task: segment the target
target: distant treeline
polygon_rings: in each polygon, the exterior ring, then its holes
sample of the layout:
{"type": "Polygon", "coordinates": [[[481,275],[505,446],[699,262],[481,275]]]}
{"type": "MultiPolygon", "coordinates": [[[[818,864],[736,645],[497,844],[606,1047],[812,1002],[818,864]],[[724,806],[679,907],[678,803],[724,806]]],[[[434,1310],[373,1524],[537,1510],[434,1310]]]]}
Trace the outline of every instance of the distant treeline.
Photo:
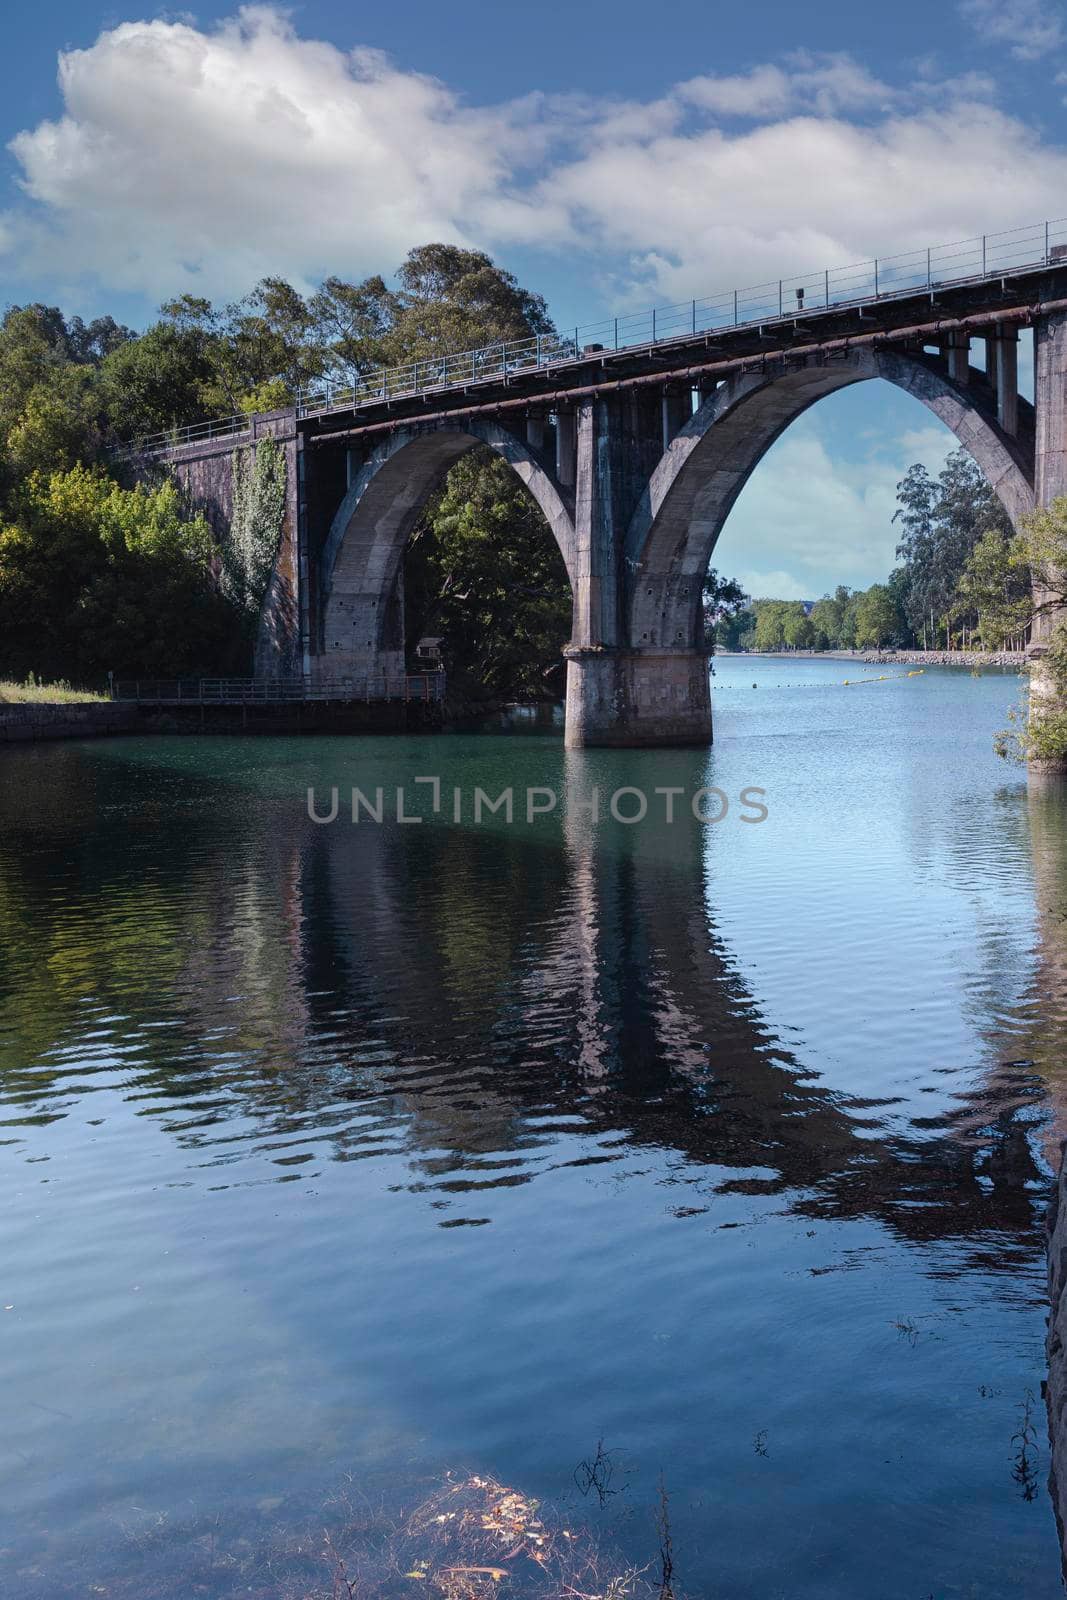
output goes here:
{"type": "Polygon", "coordinates": [[[894,519],[901,527],[897,566],[886,581],[858,591],[841,585],[809,607],[799,601],[745,598],[735,584],[724,598],[722,581],[712,574],[704,597],[718,648],[774,651],[784,649],[948,648],[978,645],[985,649],[1020,648],[1025,644],[1031,611],[1031,573],[1015,547],[1008,517],[971,457],[961,448],[952,454],[935,480],[921,464],[913,465],[897,488],[898,507],[894,519]]]}

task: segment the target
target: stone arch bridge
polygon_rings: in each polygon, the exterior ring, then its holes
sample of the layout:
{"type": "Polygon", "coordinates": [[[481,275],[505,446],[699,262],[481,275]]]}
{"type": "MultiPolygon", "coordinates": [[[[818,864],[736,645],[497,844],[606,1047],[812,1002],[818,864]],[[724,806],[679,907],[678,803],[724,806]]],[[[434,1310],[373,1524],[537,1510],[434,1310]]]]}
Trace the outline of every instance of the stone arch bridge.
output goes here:
{"type": "Polygon", "coordinates": [[[878,377],[911,393],[944,422],[974,457],[1013,521],[1067,491],[1067,246],[1032,268],[812,309],[616,350],[574,344],[564,358],[495,373],[394,394],[359,394],[196,431],[202,436],[158,451],[219,526],[229,517],[231,455],[270,433],[288,452],[289,505],[260,629],[257,673],[302,675],[314,683],[404,671],[402,555],[421,510],[451,464],[474,445],[486,445],[508,462],[537,502],[562,553],[573,591],[573,624],[567,659],[566,736],[568,745],[697,745],[711,738],[709,678],[702,634],[701,583],[729,511],[754,468],[788,425],[827,393],[878,377]],[[1017,378],[1019,332],[1034,330],[1035,403],[1020,396],[1017,378]],[[972,364],[974,340],[984,347],[984,365],[972,364]]]}

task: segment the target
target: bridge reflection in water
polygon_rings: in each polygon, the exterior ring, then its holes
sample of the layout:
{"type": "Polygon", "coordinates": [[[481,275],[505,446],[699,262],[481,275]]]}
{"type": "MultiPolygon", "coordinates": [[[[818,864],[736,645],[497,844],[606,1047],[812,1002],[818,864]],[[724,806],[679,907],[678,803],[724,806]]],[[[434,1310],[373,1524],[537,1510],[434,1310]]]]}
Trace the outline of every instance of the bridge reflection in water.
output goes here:
{"type": "MultiPolygon", "coordinates": [[[[304,784],[354,781],[341,747],[176,741],[26,752],[0,799],[4,1138],[20,1172],[101,1185],[61,1236],[120,1305],[143,1280],[158,1299],[127,1332],[107,1319],[107,1337],[136,1370],[134,1343],[150,1331],[162,1388],[143,1417],[128,1409],[103,1461],[98,1412],[71,1411],[55,1488],[86,1508],[196,1494],[275,1493],[283,1437],[286,1482],[309,1495],[334,1472],[474,1462],[546,1495],[566,1492],[573,1464],[599,1435],[627,1453],[631,1505],[651,1499],[660,1465],[670,1478],[676,1533],[698,1586],[755,1598],[775,1573],[798,1574],[797,1594],[852,1594],[876,1544],[886,1571],[879,1597],[976,1559],[959,1507],[973,1495],[983,1506],[982,1563],[1018,1566],[1035,1596],[1055,1592],[1015,1495],[1005,1451],[1033,1363],[1019,1329],[1040,1333],[1042,1175],[1029,1136],[1048,1101],[1064,1020],[1054,1009],[1039,1027],[1039,986],[1062,969],[1063,831],[1052,812],[1007,790],[1000,802],[1021,863],[1032,850],[1044,968],[1013,987],[979,938],[963,984],[987,1042],[982,1064],[931,1060],[909,1081],[891,1050],[873,1091],[869,1033],[820,1053],[773,1001],[774,940],[742,950],[733,916],[740,890],[722,852],[753,851],[759,828],[712,836],[681,806],[671,827],[599,825],[576,806],[532,827],[310,823],[304,784]]],[[[500,741],[502,772],[579,795],[646,774],[692,793],[709,779],[706,755],[570,751],[533,739],[500,741]]],[[[426,751],[400,741],[358,751],[358,781],[368,790],[399,762],[421,772],[426,751]]],[[[948,805],[935,848],[967,862],[975,810],[948,805]]],[[[44,1450],[48,1418],[20,1411],[10,1437],[26,1456],[44,1450]]],[[[451,746],[458,782],[494,758],[487,740],[451,746]]],[[[63,1331],[42,1325],[29,1369],[44,1373],[63,1331]]],[[[807,970],[827,999],[844,980],[808,953],[807,970]]],[[[642,1535],[623,1518],[614,1534],[640,1554],[642,1535]]],[[[13,1495],[18,1516],[40,1498],[40,1483],[13,1495]]],[[[47,1401],[72,1411],[61,1375],[47,1401]]],[[[754,865],[753,894],[772,892],[754,865]]]]}

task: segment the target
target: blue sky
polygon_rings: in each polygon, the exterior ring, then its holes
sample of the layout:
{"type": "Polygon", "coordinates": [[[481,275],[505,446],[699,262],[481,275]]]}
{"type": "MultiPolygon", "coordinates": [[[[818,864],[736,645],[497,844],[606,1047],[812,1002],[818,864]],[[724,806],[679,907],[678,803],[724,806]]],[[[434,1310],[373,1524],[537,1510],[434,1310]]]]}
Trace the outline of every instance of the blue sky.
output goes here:
{"type": "MultiPolygon", "coordinates": [[[[467,0],[394,6],[201,7],[185,13],[44,1],[0,21],[0,304],[43,298],[87,316],[105,310],[142,325],[163,297],[186,288],[225,301],[271,270],[307,287],[330,271],[353,277],[393,269],[410,246],[438,237],[483,247],[547,297],[560,324],[1067,213],[1067,14],[1048,0],[962,0],[867,9],[839,3],[604,3],[513,5],[467,0]]],[[[861,585],[884,575],[893,559],[893,484],[915,458],[936,467],[953,441],[918,404],[882,385],[866,385],[824,402],[787,433],[745,489],[716,559],[756,591],[810,597],[839,581],[861,585]]]]}

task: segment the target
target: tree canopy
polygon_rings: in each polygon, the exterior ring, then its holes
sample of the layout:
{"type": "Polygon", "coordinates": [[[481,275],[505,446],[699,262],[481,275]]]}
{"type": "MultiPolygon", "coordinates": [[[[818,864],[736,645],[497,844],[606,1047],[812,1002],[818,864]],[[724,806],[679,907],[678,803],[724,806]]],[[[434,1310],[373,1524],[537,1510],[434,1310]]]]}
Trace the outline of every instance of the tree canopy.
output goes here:
{"type": "MultiPolygon", "coordinates": [[[[172,484],[133,486],[113,463],[113,445],[224,414],[286,407],[302,387],[327,376],[345,379],[382,363],[409,361],[553,331],[544,301],[480,251],[432,242],[409,252],[390,285],[379,275],[355,284],[333,275],[308,295],[278,276],[263,278],[246,296],[223,307],[188,293],[163,303],[157,320],[138,335],[106,316],[87,324],[40,303],[9,309],[0,322],[0,671],[100,678],[109,667],[124,672],[248,670],[250,641],[272,556],[268,537],[284,485],[273,457],[244,464],[235,480],[234,528],[220,546],[172,484]]],[[[466,688],[505,697],[559,694],[562,678],[561,648],[571,628],[569,587],[560,554],[536,506],[504,464],[480,451],[455,466],[416,529],[408,562],[409,640],[431,631],[444,635],[450,667],[466,688]]]]}
{"type": "Polygon", "coordinates": [[[903,564],[900,591],[903,610],[914,637],[926,637],[932,645],[943,628],[947,640],[951,617],[974,623],[976,619],[959,611],[956,591],[974,547],[988,530],[1010,539],[1012,528],[1006,513],[972,457],[962,447],[951,454],[936,481],[922,464],[914,464],[897,487],[898,508],[894,516],[903,530],[896,554],[903,564]]]}

